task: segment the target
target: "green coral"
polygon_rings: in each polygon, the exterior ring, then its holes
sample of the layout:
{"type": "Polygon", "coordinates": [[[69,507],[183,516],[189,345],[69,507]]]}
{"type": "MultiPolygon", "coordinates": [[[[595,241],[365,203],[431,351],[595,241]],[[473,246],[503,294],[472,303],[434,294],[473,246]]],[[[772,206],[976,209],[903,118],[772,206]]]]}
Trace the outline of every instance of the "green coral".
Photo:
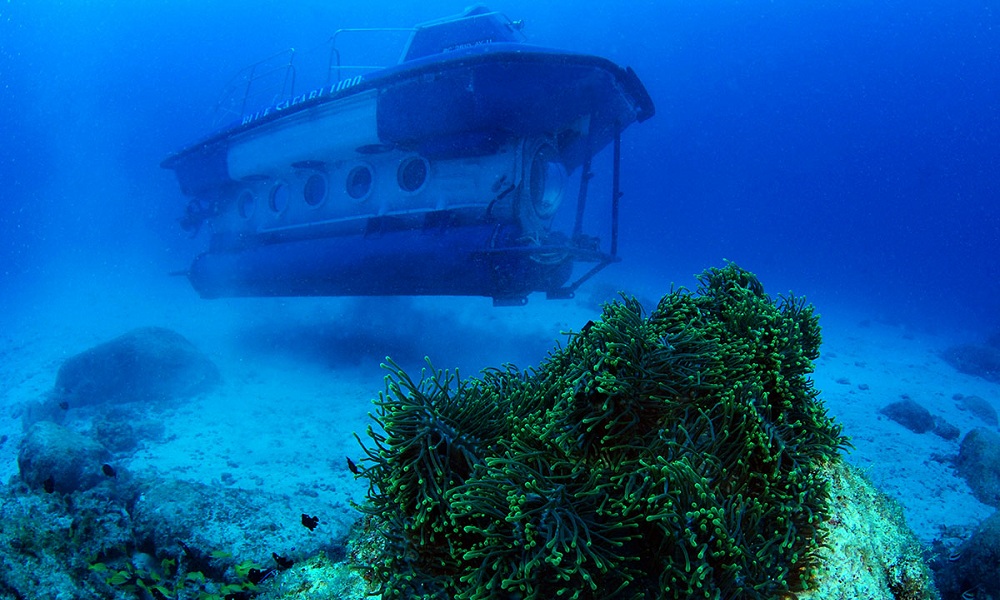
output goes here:
{"type": "Polygon", "coordinates": [[[386,539],[385,555],[367,566],[386,598],[522,598],[776,598],[807,585],[818,546],[818,527],[827,512],[827,488],[819,475],[820,467],[839,457],[842,429],[828,417],[809,376],[821,342],[818,320],[812,307],[792,296],[771,300],[753,274],[730,264],[701,274],[697,291],[676,290],[664,296],[648,318],[634,297],[606,305],[600,318],[572,336],[537,368],[525,372],[509,365],[469,380],[431,368],[417,383],[390,360],[386,391],[379,398],[361,475],[370,481],[369,501],[363,508],[378,521],[386,539]]]}

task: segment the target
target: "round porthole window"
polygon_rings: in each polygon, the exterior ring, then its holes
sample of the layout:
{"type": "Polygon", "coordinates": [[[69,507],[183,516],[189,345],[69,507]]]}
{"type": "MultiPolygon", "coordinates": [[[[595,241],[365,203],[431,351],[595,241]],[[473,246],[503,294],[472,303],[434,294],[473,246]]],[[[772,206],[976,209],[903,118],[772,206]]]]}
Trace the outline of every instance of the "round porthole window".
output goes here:
{"type": "Polygon", "coordinates": [[[422,188],[428,179],[429,169],[429,165],[425,158],[419,157],[411,157],[402,161],[399,166],[397,172],[397,181],[400,189],[405,192],[412,193],[416,192],[422,188]]]}
{"type": "Polygon", "coordinates": [[[251,191],[244,191],[237,197],[237,211],[241,218],[246,219],[250,219],[253,215],[256,206],[255,197],[251,191]]]}
{"type": "Polygon", "coordinates": [[[348,195],[355,200],[362,200],[370,194],[373,183],[373,176],[372,169],[366,165],[359,165],[352,168],[348,173],[345,187],[348,195]]]}
{"type": "Polygon", "coordinates": [[[319,206],[325,200],[327,192],[327,185],[326,178],[322,175],[318,174],[314,174],[309,176],[305,183],[303,191],[304,199],[307,205],[314,207],[319,206]]]}
{"type": "Polygon", "coordinates": [[[282,213],[287,208],[289,201],[289,190],[287,185],[283,183],[279,183],[272,187],[271,189],[268,203],[271,210],[276,213],[282,213]]]}

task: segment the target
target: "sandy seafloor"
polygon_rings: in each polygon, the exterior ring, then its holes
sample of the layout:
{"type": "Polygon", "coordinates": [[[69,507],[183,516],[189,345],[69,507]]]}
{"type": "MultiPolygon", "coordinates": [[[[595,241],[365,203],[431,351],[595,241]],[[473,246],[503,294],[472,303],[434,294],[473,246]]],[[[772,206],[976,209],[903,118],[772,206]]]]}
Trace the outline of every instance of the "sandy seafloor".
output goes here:
{"type": "MultiPolygon", "coordinates": [[[[498,366],[509,359],[525,368],[524,356],[542,356],[566,330],[578,329],[600,313],[593,295],[585,287],[574,301],[547,301],[535,294],[526,308],[494,308],[488,299],[199,299],[180,278],[148,292],[124,292],[108,282],[90,281],[81,273],[80,281],[67,282],[4,313],[0,338],[0,436],[8,436],[0,448],[0,481],[17,476],[17,451],[22,432],[19,406],[51,390],[59,366],[67,357],[140,326],[171,327],[192,341],[219,366],[223,382],[210,393],[165,409],[150,409],[149,417],[163,421],[164,433],[116,463],[136,473],[287,494],[305,512],[321,516],[328,536],[338,535],[357,516],[347,500],[362,501],[366,488],[348,472],[345,457],[361,457],[354,431],[364,435],[372,400],[383,388],[380,360],[388,352],[412,370],[427,353],[441,369],[463,363],[462,376],[476,375],[467,365],[498,366]]],[[[907,396],[965,432],[986,424],[956,407],[955,394],[978,395],[1000,409],[1000,386],[956,371],[938,356],[950,344],[975,341],[974,333],[914,327],[886,321],[876,314],[817,304],[823,332],[822,354],[813,377],[828,408],[854,442],[847,459],[861,467],[881,489],[903,504],[909,525],[925,545],[939,538],[952,548],[994,509],[978,502],[951,465],[961,439],[947,441],[930,433],[914,434],[878,413],[880,407],[907,396]]],[[[694,278],[678,278],[678,283],[694,286],[694,278]]],[[[85,430],[85,418],[68,423],[85,430]]]]}

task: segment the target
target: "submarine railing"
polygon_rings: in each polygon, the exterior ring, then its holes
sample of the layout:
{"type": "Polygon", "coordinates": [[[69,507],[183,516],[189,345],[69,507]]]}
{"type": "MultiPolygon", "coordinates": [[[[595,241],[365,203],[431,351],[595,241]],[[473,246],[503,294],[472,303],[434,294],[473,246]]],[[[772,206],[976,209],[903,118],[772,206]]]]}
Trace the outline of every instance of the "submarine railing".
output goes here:
{"type": "Polygon", "coordinates": [[[334,82],[339,82],[343,79],[341,71],[346,69],[351,70],[365,70],[369,71],[383,68],[387,65],[343,65],[341,62],[341,51],[337,44],[337,40],[342,34],[349,33],[407,33],[411,34],[417,29],[413,28],[342,28],[335,31],[330,38],[329,42],[331,46],[326,78],[326,84],[329,85],[334,82]],[[336,80],[333,79],[333,73],[336,73],[336,80]]]}
{"type": "Polygon", "coordinates": [[[242,119],[247,113],[248,106],[253,110],[259,105],[263,106],[274,104],[280,100],[294,95],[296,76],[296,69],[294,63],[296,52],[295,48],[288,48],[247,66],[236,73],[225,87],[220,99],[216,105],[214,123],[217,127],[231,119],[242,119]],[[279,74],[276,82],[261,89],[255,89],[255,84],[259,84],[275,74],[279,74]],[[271,61],[287,55],[287,61],[282,60],[272,65],[271,61]],[[265,98],[265,100],[253,100],[256,98],[265,98]]]}

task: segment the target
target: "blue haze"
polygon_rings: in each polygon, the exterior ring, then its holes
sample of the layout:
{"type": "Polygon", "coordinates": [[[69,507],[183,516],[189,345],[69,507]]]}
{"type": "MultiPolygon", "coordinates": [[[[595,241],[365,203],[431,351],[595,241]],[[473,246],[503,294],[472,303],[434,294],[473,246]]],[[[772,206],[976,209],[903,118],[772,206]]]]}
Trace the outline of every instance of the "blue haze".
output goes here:
{"type": "MultiPolygon", "coordinates": [[[[1000,326],[1000,7],[983,0],[847,1],[581,2],[509,0],[491,6],[525,22],[530,42],[605,56],[637,70],[657,104],[657,116],[624,134],[622,253],[625,260],[606,273],[611,284],[657,296],[676,283],[691,285],[692,275],[727,258],[757,273],[772,294],[794,289],[825,309],[857,308],[859,312],[916,326],[970,328],[987,334],[1000,326]]],[[[197,139],[209,126],[210,108],[235,70],[282,48],[320,44],[339,26],[406,26],[461,11],[462,2],[393,2],[77,1],[17,0],[0,2],[0,307],[8,313],[39,309],[39,297],[57,288],[70,273],[94,272],[125,289],[137,280],[166,281],[165,273],[185,267],[204,241],[189,241],[174,223],[185,203],[171,174],[157,167],[163,156],[197,139]]]]}

